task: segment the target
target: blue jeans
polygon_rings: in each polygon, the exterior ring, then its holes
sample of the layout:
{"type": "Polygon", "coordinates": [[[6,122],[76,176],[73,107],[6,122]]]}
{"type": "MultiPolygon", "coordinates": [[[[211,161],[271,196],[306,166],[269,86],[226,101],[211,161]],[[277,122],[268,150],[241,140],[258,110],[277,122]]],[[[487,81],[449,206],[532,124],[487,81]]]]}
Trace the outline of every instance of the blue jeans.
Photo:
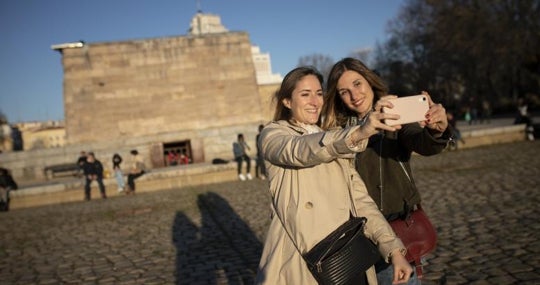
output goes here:
{"type": "Polygon", "coordinates": [[[247,166],[246,167],[246,174],[250,173],[251,163],[251,158],[245,154],[242,154],[244,155],[235,158],[235,159],[237,163],[237,170],[238,174],[242,174],[242,167],[243,161],[246,161],[247,166]]]}
{"type": "Polygon", "coordinates": [[[135,192],[135,180],[141,176],[146,172],[142,171],[138,173],[132,173],[128,174],[127,183],[129,187],[129,189],[127,189],[131,192],[135,192]]]}
{"type": "MultiPolygon", "coordinates": [[[[377,272],[377,280],[379,285],[391,285],[392,283],[394,270],[392,265],[390,265],[383,269],[377,272]]],[[[407,284],[410,285],[421,285],[421,281],[419,280],[417,276],[415,267],[412,265],[410,266],[413,266],[413,273],[410,278],[407,284]]]]}
{"type": "MultiPolygon", "coordinates": [[[[91,184],[94,179],[90,179],[87,177],[86,176],[85,181],[86,181],[84,189],[85,191],[85,200],[90,200],[91,196],[91,184]]],[[[106,198],[106,192],[105,187],[103,183],[103,178],[100,176],[99,176],[94,180],[96,180],[99,186],[99,189],[101,193],[102,197],[102,198],[106,198]]]]}
{"type": "Polygon", "coordinates": [[[125,186],[125,184],[123,178],[123,174],[121,170],[120,169],[116,169],[118,170],[115,170],[115,176],[117,184],[119,188],[124,188],[125,186]]]}

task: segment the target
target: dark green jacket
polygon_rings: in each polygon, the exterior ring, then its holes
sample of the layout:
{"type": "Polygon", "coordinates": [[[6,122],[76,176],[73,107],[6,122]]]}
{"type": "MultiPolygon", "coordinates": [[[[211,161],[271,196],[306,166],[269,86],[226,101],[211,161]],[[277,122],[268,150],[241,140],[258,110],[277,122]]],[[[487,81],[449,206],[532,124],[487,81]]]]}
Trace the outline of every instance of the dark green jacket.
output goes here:
{"type": "Polygon", "coordinates": [[[417,123],[403,125],[398,132],[375,135],[371,137],[366,150],[357,154],[355,164],[356,169],[364,181],[370,195],[388,220],[393,220],[406,213],[413,207],[421,202],[420,194],[415,184],[410,165],[412,151],[424,156],[436,155],[444,150],[450,137],[448,128],[441,138],[434,138],[427,128],[423,128],[417,123]]]}

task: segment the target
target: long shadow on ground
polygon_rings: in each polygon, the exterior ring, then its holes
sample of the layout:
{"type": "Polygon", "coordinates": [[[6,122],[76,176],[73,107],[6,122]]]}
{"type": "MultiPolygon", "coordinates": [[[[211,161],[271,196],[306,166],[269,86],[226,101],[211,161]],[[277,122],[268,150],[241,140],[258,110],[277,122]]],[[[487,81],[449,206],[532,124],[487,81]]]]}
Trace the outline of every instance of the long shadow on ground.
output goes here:
{"type": "Polygon", "coordinates": [[[257,269],[259,258],[262,251],[262,245],[248,225],[240,218],[225,199],[216,193],[210,192],[198,196],[197,203],[202,216],[201,226],[197,227],[183,212],[177,212],[172,229],[172,237],[176,250],[176,284],[193,284],[204,279],[204,284],[253,284],[257,269]]]}

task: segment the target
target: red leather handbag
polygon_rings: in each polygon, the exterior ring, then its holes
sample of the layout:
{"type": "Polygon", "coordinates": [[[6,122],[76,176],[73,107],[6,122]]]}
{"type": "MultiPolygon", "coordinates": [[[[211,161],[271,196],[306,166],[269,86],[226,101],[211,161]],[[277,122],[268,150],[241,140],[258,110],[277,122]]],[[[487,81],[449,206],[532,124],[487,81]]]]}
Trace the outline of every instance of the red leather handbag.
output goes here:
{"type": "MultiPolygon", "coordinates": [[[[414,262],[418,278],[422,278],[423,274],[421,258],[431,252],[436,248],[437,239],[437,235],[436,231],[422,207],[418,203],[416,210],[412,211],[405,219],[399,219],[389,222],[395,233],[401,240],[406,247],[407,253],[405,257],[410,263],[414,262]]],[[[383,137],[380,139],[379,154],[379,185],[382,190],[383,184],[383,179],[382,154],[384,133],[382,133],[383,137]]],[[[414,183],[404,164],[398,157],[396,159],[404,173],[410,183],[414,183]]]]}
{"type": "Polygon", "coordinates": [[[437,234],[435,229],[420,205],[418,205],[416,210],[411,213],[406,219],[399,219],[389,222],[394,231],[404,244],[407,250],[406,259],[410,262],[414,262],[418,278],[422,278],[423,276],[421,258],[431,252],[436,248],[437,234]]]}

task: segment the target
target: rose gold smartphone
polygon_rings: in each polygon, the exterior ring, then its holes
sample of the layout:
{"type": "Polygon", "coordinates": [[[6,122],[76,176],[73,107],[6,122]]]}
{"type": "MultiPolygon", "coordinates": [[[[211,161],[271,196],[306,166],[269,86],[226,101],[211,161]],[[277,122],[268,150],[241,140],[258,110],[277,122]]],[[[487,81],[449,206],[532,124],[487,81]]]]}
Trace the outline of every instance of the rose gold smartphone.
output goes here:
{"type": "Polygon", "coordinates": [[[412,96],[400,97],[388,100],[395,106],[393,108],[383,107],[382,112],[396,114],[400,115],[400,119],[395,120],[393,119],[384,119],[385,124],[392,126],[396,125],[405,124],[416,122],[424,121],[426,120],[425,116],[429,108],[428,99],[426,95],[414,95],[412,96]]]}

